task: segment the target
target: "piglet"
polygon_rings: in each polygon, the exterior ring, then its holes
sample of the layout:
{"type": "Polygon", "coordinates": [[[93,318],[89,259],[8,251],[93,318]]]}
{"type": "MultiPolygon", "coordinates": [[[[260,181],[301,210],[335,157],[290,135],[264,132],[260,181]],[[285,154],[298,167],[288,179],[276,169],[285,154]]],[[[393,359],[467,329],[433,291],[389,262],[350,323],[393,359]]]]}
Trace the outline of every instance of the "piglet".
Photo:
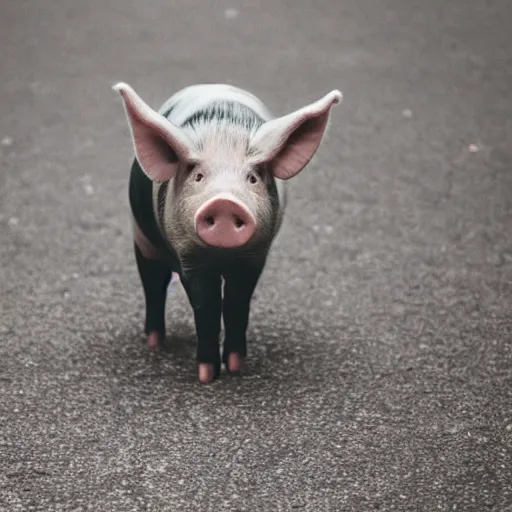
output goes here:
{"type": "Polygon", "coordinates": [[[198,84],[177,91],[157,112],[147,105],[129,84],[119,83],[113,87],[122,98],[135,153],[129,183],[129,196],[133,225],[135,257],[145,296],[145,330],[149,347],[156,348],[165,338],[165,310],[167,291],[171,279],[179,277],[193,309],[197,338],[198,377],[202,384],[218,378],[223,362],[228,372],[237,373],[241,370],[247,351],[246,333],[248,325],[251,298],[265,265],[271,245],[280,228],[286,204],[285,181],[295,176],[305,167],[316,152],[327,129],[331,107],[343,99],[339,90],[333,90],[318,100],[282,117],[275,117],[257,97],[245,90],[226,84],[198,84]],[[221,358],[219,341],[222,317],[225,334],[221,358]]]}

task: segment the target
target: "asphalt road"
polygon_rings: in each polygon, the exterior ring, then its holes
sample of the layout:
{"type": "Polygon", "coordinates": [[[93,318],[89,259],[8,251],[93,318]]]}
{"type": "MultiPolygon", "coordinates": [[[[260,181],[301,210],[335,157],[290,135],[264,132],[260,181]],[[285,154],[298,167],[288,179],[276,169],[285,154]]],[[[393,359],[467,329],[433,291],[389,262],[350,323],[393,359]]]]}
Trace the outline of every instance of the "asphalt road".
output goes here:
{"type": "Polygon", "coordinates": [[[0,511],[358,511],[512,511],[512,74],[512,5],[505,0],[436,0],[258,1],[7,0],[0,6],[0,511]],[[291,182],[288,214],[253,302],[247,375],[202,386],[197,382],[192,314],[182,292],[168,300],[169,350],[149,353],[142,334],[143,300],[132,251],[127,192],[132,149],[122,105],[110,87],[119,80],[128,82],[155,108],[177,89],[195,82],[223,81],[246,87],[262,97],[276,113],[286,113],[338,87],[345,98],[334,110],[329,136],[311,166],[291,182]]]}

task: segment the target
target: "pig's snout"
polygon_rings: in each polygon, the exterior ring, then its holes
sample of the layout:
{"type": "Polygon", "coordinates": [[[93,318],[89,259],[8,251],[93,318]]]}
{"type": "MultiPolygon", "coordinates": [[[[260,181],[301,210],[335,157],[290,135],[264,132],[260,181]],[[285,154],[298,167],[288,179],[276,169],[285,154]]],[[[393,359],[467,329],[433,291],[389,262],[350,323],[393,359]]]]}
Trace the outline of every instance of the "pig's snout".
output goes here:
{"type": "Polygon", "coordinates": [[[217,196],[206,203],[198,210],[195,216],[195,228],[198,236],[206,243],[211,246],[226,248],[233,248],[242,246],[252,237],[256,229],[256,221],[250,211],[241,203],[237,200],[222,196],[217,196]]]}

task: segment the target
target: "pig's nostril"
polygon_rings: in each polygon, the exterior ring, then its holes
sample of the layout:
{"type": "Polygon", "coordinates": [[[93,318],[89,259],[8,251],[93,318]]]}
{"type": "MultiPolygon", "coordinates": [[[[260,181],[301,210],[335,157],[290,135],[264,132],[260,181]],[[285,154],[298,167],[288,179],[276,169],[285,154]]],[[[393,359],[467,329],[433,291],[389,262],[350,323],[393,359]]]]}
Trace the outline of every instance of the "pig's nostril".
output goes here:
{"type": "Polygon", "coordinates": [[[213,226],[215,224],[215,220],[213,216],[209,215],[211,216],[206,217],[206,222],[209,226],[213,226]]]}
{"type": "Polygon", "coordinates": [[[235,224],[238,229],[239,229],[245,225],[245,224],[244,220],[237,216],[235,216],[235,224]]]}

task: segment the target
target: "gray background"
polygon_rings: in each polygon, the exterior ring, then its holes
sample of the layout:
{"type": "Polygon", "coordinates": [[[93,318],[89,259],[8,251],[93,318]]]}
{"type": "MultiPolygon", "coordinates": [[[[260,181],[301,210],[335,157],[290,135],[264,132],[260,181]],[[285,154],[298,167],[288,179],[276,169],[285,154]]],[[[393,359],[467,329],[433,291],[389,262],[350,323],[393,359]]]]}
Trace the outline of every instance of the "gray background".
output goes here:
{"type": "Polygon", "coordinates": [[[384,511],[506,511],[512,509],[512,316],[512,90],[512,7],[508,1],[438,0],[199,1],[139,0],[7,0],[0,6],[0,290],[0,510],[131,511],[384,511]],[[150,353],[142,337],[143,299],[133,257],[126,185],[133,151],[121,101],[109,87],[121,79],[129,83],[155,108],[180,87],[202,81],[232,82],[261,96],[277,114],[284,114],[339,87],[345,100],[334,109],[329,135],[311,166],[291,182],[288,214],[253,302],[247,375],[241,379],[223,377],[210,388],[197,384],[192,314],[181,291],[168,300],[169,351],[150,353]]]}

